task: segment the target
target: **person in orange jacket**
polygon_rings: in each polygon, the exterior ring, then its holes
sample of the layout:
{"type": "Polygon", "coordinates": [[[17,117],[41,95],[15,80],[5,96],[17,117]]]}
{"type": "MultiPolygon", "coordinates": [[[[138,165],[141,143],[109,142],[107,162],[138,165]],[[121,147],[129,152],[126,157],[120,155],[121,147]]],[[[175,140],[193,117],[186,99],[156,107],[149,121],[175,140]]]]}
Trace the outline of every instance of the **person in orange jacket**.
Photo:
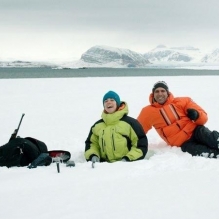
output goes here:
{"type": "Polygon", "coordinates": [[[146,134],[153,126],[159,135],[168,145],[180,147],[183,152],[187,152],[194,156],[202,156],[215,158],[219,157],[219,132],[215,131],[211,131],[203,125],[208,121],[207,113],[199,105],[192,101],[191,97],[174,97],[172,93],[169,90],[167,83],[163,81],[159,81],[153,85],[152,92],[149,97],[150,105],[144,107],[141,111],[137,119],[141,124],[146,134]]]}

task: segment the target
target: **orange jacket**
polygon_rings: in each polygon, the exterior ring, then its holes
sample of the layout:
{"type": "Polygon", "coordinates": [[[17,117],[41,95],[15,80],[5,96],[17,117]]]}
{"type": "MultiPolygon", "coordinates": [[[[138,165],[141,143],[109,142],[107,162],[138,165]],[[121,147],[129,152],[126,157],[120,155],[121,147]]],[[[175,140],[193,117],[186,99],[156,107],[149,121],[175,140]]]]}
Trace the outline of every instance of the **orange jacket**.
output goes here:
{"type": "Polygon", "coordinates": [[[192,101],[192,99],[188,97],[182,97],[174,98],[173,94],[170,92],[166,102],[162,105],[154,101],[152,92],[149,97],[150,104],[142,109],[137,119],[140,122],[144,129],[146,134],[153,126],[162,139],[170,146],[181,146],[186,140],[190,139],[195,128],[199,125],[203,125],[207,122],[208,118],[207,119],[207,114],[202,108],[192,101]],[[187,116],[187,108],[192,108],[197,110],[199,114],[199,118],[195,122],[190,120],[187,116]]]}

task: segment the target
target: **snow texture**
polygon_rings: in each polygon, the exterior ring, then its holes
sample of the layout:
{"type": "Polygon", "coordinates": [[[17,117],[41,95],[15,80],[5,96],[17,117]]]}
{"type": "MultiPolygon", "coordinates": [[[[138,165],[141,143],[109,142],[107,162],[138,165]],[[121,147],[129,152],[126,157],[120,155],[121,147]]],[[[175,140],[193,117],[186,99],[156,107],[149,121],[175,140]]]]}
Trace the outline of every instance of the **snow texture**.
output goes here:
{"type": "Polygon", "coordinates": [[[34,137],[45,142],[50,150],[61,149],[70,151],[77,166],[71,168],[61,165],[59,174],[54,163],[47,167],[38,167],[34,169],[29,169],[25,167],[16,167],[10,168],[0,167],[0,194],[1,198],[0,213],[1,218],[45,219],[52,218],[73,219],[94,219],[98,218],[111,219],[131,219],[135,218],[142,219],[218,219],[219,183],[219,160],[200,157],[193,157],[187,153],[183,153],[180,148],[167,146],[153,129],[147,135],[149,142],[149,151],[144,160],[133,162],[97,163],[93,170],[90,162],[85,161],[83,154],[85,145],[84,143],[90,128],[99,118],[103,109],[102,98],[107,91],[114,90],[120,95],[121,100],[127,101],[129,106],[129,115],[136,118],[142,107],[148,104],[148,97],[154,83],[160,80],[166,81],[175,96],[189,96],[208,112],[209,120],[206,126],[210,129],[219,130],[219,96],[217,89],[219,82],[219,76],[191,76],[159,77],[155,77],[82,78],[32,79],[0,79],[0,100],[1,104],[0,117],[1,124],[0,129],[0,145],[5,144],[18,124],[21,114],[25,113],[19,133],[21,137],[34,137]]]}

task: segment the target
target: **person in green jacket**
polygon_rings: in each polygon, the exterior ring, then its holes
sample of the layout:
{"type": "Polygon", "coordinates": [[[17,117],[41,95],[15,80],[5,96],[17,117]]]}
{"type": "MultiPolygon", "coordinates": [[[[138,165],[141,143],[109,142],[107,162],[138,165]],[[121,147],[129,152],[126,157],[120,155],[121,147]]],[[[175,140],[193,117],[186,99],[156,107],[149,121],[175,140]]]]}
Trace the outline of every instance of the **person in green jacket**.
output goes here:
{"type": "Polygon", "coordinates": [[[148,141],[143,129],[141,125],[137,120],[133,118],[128,116],[128,106],[126,102],[120,100],[119,95],[113,91],[109,91],[104,95],[103,100],[103,105],[104,109],[102,113],[102,119],[98,120],[91,128],[88,136],[85,142],[85,157],[87,161],[97,162],[101,162],[108,161],[106,162],[125,161],[134,161],[139,160],[144,158],[148,150],[148,141]]]}

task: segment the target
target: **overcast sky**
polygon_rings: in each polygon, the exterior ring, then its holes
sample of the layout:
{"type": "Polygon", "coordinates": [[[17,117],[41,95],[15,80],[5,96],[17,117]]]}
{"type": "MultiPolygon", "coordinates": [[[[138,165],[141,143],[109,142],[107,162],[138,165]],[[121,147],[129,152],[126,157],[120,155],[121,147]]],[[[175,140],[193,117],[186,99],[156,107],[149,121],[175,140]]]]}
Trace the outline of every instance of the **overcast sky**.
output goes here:
{"type": "Polygon", "coordinates": [[[91,47],[97,45],[103,45],[128,49],[141,53],[146,53],[160,44],[168,46],[181,46],[190,45],[205,50],[211,50],[219,47],[219,0],[0,0],[0,60],[7,59],[44,60],[76,60],[91,47]]]}

